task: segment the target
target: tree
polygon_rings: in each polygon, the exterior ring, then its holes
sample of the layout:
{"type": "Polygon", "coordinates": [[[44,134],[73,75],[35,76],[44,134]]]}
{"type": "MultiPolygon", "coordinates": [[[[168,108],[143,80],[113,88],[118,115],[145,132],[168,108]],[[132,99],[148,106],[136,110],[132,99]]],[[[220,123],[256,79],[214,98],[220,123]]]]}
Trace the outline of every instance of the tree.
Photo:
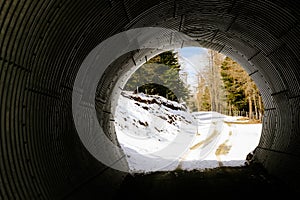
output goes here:
{"type": "Polygon", "coordinates": [[[196,102],[197,100],[198,111],[206,111],[210,110],[222,113],[225,108],[225,102],[226,102],[223,89],[223,82],[220,73],[220,67],[222,63],[223,59],[223,56],[217,52],[209,49],[208,54],[208,66],[198,74],[198,82],[197,95],[196,102]],[[212,107],[208,109],[208,106],[212,107]]]}
{"type": "Polygon", "coordinates": [[[171,100],[175,100],[173,99],[184,101],[188,98],[189,92],[183,82],[180,78],[179,72],[180,70],[180,66],[178,62],[177,53],[172,51],[166,51],[154,57],[147,62],[138,69],[130,78],[126,84],[124,89],[131,91],[138,91],[137,88],[143,86],[143,92],[146,92],[147,94],[151,94],[150,90],[151,91],[160,91],[159,95],[163,96],[171,100]]]}
{"type": "Polygon", "coordinates": [[[246,83],[245,78],[243,78],[244,74],[243,72],[244,70],[240,67],[239,67],[237,63],[230,58],[226,57],[223,62],[221,68],[221,75],[223,80],[224,86],[224,88],[226,92],[226,96],[228,108],[230,110],[230,114],[236,111],[244,110],[248,110],[248,107],[245,94],[244,87],[243,85],[246,83]]]}
{"type": "Polygon", "coordinates": [[[203,95],[201,97],[201,111],[211,111],[212,106],[211,103],[211,93],[208,86],[205,86],[204,89],[203,95]]]}
{"type": "Polygon", "coordinates": [[[207,73],[209,78],[208,80],[210,83],[210,87],[212,111],[217,111],[215,112],[223,113],[222,112],[224,108],[225,96],[224,98],[223,84],[222,79],[220,73],[220,68],[224,59],[222,54],[212,50],[208,50],[209,58],[209,70],[207,73]]]}
{"type": "Polygon", "coordinates": [[[248,115],[250,119],[256,119],[261,120],[263,109],[261,97],[259,91],[251,77],[247,73],[239,64],[230,58],[226,57],[223,62],[221,68],[221,74],[224,83],[224,87],[226,91],[226,95],[228,106],[231,112],[235,111],[248,110],[248,115]]]}

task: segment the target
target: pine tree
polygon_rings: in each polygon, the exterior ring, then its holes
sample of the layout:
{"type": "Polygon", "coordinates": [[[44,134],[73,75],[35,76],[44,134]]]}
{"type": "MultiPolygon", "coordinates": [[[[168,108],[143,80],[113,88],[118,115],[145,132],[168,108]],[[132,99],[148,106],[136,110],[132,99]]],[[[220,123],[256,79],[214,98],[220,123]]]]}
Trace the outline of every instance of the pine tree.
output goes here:
{"type": "Polygon", "coordinates": [[[224,85],[226,92],[227,103],[231,113],[237,111],[248,110],[248,115],[250,119],[256,119],[261,120],[262,115],[263,111],[263,107],[261,97],[259,91],[251,77],[247,73],[239,64],[230,58],[226,57],[223,62],[221,68],[221,75],[223,79],[224,85]],[[253,111],[255,114],[254,116],[253,111]]]}
{"type": "Polygon", "coordinates": [[[188,90],[181,79],[179,74],[180,66],[178,62],[177,53],[170,51],[166,51],[154,57],[147,62],[138,69],[131,77],[126,84],[124,89],[131,91],[137,91],[137,88],[143,88],[138,92],[143,92],[149,94],[154,94],[150,91],[156,91],[156,94],[163,96],[171,100],[182,101],[186,101],[189,95],[189,91],[188,90]]]}

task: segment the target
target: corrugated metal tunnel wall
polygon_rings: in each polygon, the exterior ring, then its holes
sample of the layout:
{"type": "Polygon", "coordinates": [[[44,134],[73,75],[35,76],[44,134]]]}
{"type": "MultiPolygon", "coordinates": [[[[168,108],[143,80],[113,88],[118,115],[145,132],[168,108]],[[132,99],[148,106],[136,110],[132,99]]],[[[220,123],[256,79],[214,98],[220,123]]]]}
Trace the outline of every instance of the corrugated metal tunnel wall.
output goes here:
{"type": "MultiPolygon", "coordinates": [[[[73,121],[71,104],[73,84],[80,65],[92,49],[104,40],[117,33],[134,28],[153,26],[169,28],[190,35],[201,46],[213,49],[231,57],[241,63],[255,81],[261,91],[265,107],[262,136],[254,156],[268,171],[282,179],[295,188],[299,188],[300,140],[299,122],[300,102],[300,11],[300,6],[296,1],[262,0],[257,1],[237,0],[170,0],[166,1],[122,0],[25,0],[3,0],[0,4],[0,112],[0,199],[74,199],[99,193],[108,195],[122,180],[125,174],[106,167],[92,157],[82,144],[77,134],[73,121]]],[[[105,81],[115,80],[115,74],[109,74],[105,81]]],[[[122,59],[133,61],[134,57],[123,56],[122,59]]]]}

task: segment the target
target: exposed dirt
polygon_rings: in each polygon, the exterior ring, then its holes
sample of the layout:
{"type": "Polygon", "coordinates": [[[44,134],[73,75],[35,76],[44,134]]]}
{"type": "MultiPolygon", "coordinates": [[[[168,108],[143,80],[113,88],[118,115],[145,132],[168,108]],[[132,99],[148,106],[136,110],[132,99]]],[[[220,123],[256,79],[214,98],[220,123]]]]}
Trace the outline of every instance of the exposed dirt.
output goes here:
{"type": "Polygon", "coordinates": [[[263,123],[259,120],[250,120],[242,121],[236,120],[238,121],[231,122],[225,121],[223,122],[230,126],[232,124],[259,124],[263,123]]]}
{"type": "Polygon", "coordinates": [[[216,156],[224,155],[228,154],[231,148],[231,145],[226,144],[228,143],[228,141],[227,139],[224,143],[220,144],[215,153],[216,156]]]}
{"type": "Polygon", "coordinates": [[[190,146],[190,150],[194,150],[200,147],[204,144],[210,143],[218,134],[221,134],[216,130],[214,130],[212,134],[207,137],[206,139],[199,142],[191,147],[190,146]]]}
{"type": "Polygon", "coordinates": [[[232,199],[257,198],[274,196],[279,197],[287,197],[296,194],[286,184],[268,174],[260,165],[255,163],[250,165],[241,167],[222,167],[200,171],[197,170],[189,171],[178,170],[166,172],[157,172],[146,174],[142,174],[128,175],[125,179],[120,189],[116,195],[116,199],[122,199],[126,198],[131,199],[183,199],[194,198],[201,199],[205,197],[213,198],[232,199]]]}

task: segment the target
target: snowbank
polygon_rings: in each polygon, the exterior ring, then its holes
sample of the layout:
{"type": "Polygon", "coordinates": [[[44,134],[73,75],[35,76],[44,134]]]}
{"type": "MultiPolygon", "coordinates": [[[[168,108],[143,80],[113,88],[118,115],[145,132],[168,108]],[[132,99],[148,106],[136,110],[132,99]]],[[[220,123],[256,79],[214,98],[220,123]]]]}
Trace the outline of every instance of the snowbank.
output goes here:
{"type": "Polygon", "coordinates": [[[179,168],[187,170],[211,168],[222,166],[235,166],[244,165],[247,154],[253,150],[257,145],[260,137],[261,128],[261,124],[232,124],[227,122],[235,122],[237,118],[226,116],[216,112],[198,112],[190,113],[184,104],[168,100],[160,96],[140,94],[134,94],[130,92],[123,92],[119,100],[115,115],[115,123],[116,133],[120,144],[126,154],[130,169],[134,172],[144,172],[174,170],[179,168]]]}

